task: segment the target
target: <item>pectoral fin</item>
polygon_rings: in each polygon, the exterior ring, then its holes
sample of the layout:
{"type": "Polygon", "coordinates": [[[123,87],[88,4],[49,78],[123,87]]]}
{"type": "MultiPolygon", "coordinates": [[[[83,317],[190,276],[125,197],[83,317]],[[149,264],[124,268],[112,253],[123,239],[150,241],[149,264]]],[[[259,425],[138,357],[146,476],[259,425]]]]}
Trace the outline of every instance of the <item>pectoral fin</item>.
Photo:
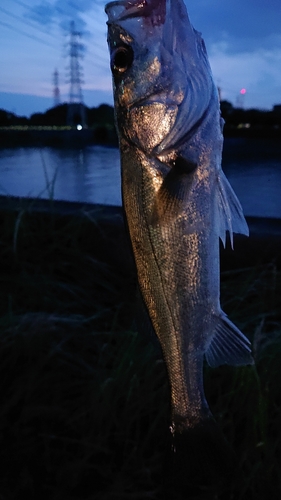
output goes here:
{"type": "Polygon", "coordinates": [[[173,222],[177,217],[183,211],[192,181],[191,175],[198,165],[180,155],[170,163],[170,169],[164,179],[163,183],[156,196],[153,213],[150,221],[153,225],[159,223],[163,224],[173,222]]]}
{"type": "Polygon", "coordinates": [[[222,310],[220,315],[214,318],[216,325],[214,336],[205,354],[206,360],[211,367],[216,367],[223,364],[227,364],[237,366],[242,365],[253,364],[253,359],[251,355],[251,351],[250,342],[240,330],[229,320],[222,310]]]}
{"type": "Polygon", "coordinates": [[[231,245],[233,249],[233,233],[239,233],[248,236],[249,232],[248,226],[244,217],[242,208],[240,203],[223,172],[221,171],[218,178],[218,188],[217,193],[218,197],[217,204],[218,202],[219,235],[225,247],[225,232],[228,230],[230,234],[231,245]]]}

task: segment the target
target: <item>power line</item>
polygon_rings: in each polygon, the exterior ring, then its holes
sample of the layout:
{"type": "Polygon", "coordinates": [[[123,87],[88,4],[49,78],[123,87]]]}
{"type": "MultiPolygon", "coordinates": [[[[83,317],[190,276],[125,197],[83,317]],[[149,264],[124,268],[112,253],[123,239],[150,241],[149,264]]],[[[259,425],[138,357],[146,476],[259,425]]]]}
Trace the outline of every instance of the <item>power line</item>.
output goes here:
{"type": "MultiPolygon", "coordinates": [[[[100,43],[95,42],[95,47],[98,49],[96,53],[90,52],[87,48],[86,55],[92,57],[94,62],[97,67],[103,68],[107,66],[106,61],[103,56],[103,54],[99,54],[100,50],[102,53],[104,48],[100,43]]],[[[20,17],[13,14],[0,7],[0,11],[1,10],[12,17],[13,17],[23,23],[28,24],[34,29],[36,29],[42,33],[41,29],[35,26],[28,21],[23,21],[20,17]]],[[[15,3],[21,5],[24,9],[30,10],[29,6],[23,2],[19,0],[11,0],[15,3]]],[[[66,11],[64,11],[60,8],[55,7],[56,10],[65,15],[70,16],[66,11]]],[[[77,10],[80,8],[69,2],[68,2],[71,7],[77,10]]],[[[44,33],[53,38],[56,38],[49,33],[43,30],[44,33]]],[[[100,24],[96,22],[97,28],[100,29],[100,24]]],[[[57,23],[54,24],[58,25],[57,23]]]]}
{"type": "MultiPolygon", "coordinates": [[[[23,7],[28,11],[30,12],[31,8],[31,7],[24,3],[19,0],[11,0],[14,2],[19,5],[23,7]]],[[[55,6],[54,9],[64,15],[69,16],[69,14],[64,11],[60,8],[55,6]]],[[[52,20],[52,24],[53,24],[57,27],[61,28],[59,22],[52,20]]],[[[48,32],[44,30],[43,31],[43,32],[55,39],[57,40],[57,38],[53,35],[52,35],[48,32]]],[[[42,29],[36,26],[32,25],[28,22],[33,28],[38,30],[38,31],[42,32],[42,30],[42,29]]],[[[34,21],[36,22],[40,25],[41,25],[40,21],[34,21]]],[[[20,21],[25,22],[20,19],[19,18],[20,21]]],[[[16,16],[14,15],[13,15],[14,17],[16,16]]]]}
{"type": "MultiPolygon", "coordinates": [[[[103,70],[107,68],[108,64],[106,57],[101,53],[103,48],[99,43],[95,43],[98,50],[95,54],[92,50],[87,50],[85,55],[87,58],[88,62],[93,61],[96,68],[103,70]]],[[[0,24],[13,31],[29,38],[34,41],[42,43],[47,46],[54,48],[58,48],[50,42],[31,34],[27,33],[21,29],[11,25],[3,21],[0,21],[0,24]]],[[[8,11],[2,7],[0,7],[0,11],[14,18],[19,21],[29,25],[34,29],[36,29],[42,33],[41,29],[33,25],[29,21],[24,21],[18,16],[8,11]]],[[[29,6],[19,0],[11,0],[28,10],[29,10],[29,6]]],[[[54,39],[55,37],[49,33],[45,33],[54,39]]],[[[61,9],[56,9],[59,10],[63,12],[61,9]]],[[[67,13],[64,11],[65,15],[67,13]]]]}
{"type": "Polygon", "coordinates": [[[19,0],[11,0],[18,4],[29,10],[30,10],[30,6],[28,6],[28,5],[24,3],[19,0]]]}
{"type": "MultiPolygon", "coordinates": [[[[14,2],[23,7],[28,11],[30,12],[32,9],[31,7],[24,3],[19,0],[11,0],[14,2]]],[[[54,5],[54,9],[59,12],[68,16],[70,15],[66,13],[66,12],[59,8],[55,6],[54,5]]],[[[51,21],[58,26],[60,25],[57,22],[51,21]]],[[[41,28],[36,28],[39,29],[41,28]]],[[[40,25],[40,22],[39,23],[40,25]]]]}
{"type": "Polygon", "coordinates": [[[44,30],[42,30],[35,26],[27,20],[23,20],[21,17],[14,14],[1,7],[0,6],[0,11],[1,11],[7,15],[21,22],[30,26],[34,29],[36,29],[40,31],[41,34],[42,32],[48,35],[48,36],[52,36],[50,33],[44,30]]]}
{"type": "Polygon", "coordinates": [[[71,6],[70,7],[76,10],[80,10],[78,9],[80,8],[75,5],[70,1],[66,2],[69,3],[67,4],[71,6]]]}
{"type": "Polygon", "coordinates": [[[1,21],[0,20],[0,24],[10,29],[15,32],[19,33],[31,39],[44,44],[52,48],[58,48],[54,45],[50,44],[50,43],[39,38],[34,35],[31,35],[25,32],[18,28],[16,28],[5,22],[1,21]]]}
{"type": "MultiPolygon", "coordinates": [[[[91,59],[93,60],[96,65],[96,63],[100,66],[106,66],[108,65],[109,55],[107,58],[107,54],[106,52],[103,54],[95,53],[91,51],[87,51],[86,54],[88,62],[90,58],[91,59]]],[[[85,58],[86,60],[86,57],[85,58]]]]}
{"type": "MultiPolygon", "coordinates": [[[[23,35],[33,40],[44,44],[52,48],[58,49],[57,48],[56,46],[33,35],[26,33],[20,29],[14,27],[6,22],[0,21],[0,25],[6,27],[15,32],[23,35]]],[[[106,66],[106,61],[101,57],[96,54],[91,54],[89,53],[96,66],[101,67],[99,68],[104,69],[107,65],[106,66]]],[[[87,57],[88,61],[89,63],[89,57],[88,59],[87,57]]],[[[88,56],[88,51],[87,54],[88,56]]]]}

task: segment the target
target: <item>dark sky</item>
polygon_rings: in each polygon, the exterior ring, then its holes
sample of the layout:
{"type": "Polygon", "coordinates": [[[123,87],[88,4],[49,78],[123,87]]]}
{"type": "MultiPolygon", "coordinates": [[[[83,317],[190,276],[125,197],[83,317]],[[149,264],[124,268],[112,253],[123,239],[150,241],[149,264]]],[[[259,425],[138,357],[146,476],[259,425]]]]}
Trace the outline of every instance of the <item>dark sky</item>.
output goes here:
{"type": "MultiPolygon", "coordinates": [[[[69,88],[67,79],[69,28],[71,20],[75,21],[77,30],[81,30],[84,47],[84,57],[81,63],[84,75],[83,90],[86,104],[90,106],[97,105],[99,100],[112,103],[111,90],[111,79],[106,41],[106,17],[104,13],[105,2],[100,0],[10,0],[0,7],[0,65],[6,71],[1,71],[0,84],[0,107],[27,114],[36,111],[35,106],[51,107],[52,103],[53,85],[52,79],[55,68],[59,70],[59,80],[62,100],[66,100],[69,88]],[[22,94],[36,97],[32,106],[32,97],[19,99],[22,94]]],[[[185,0],[190,19],[195,28],[202,33],[206,43],[215,80],[222,90],[222,97],[230,101],[235,105],[242,102],[243,106],[270,109],[274,104],[281,103],[281,0],[185,0]],[[244,87],[248,91],[242,97],[239,91],[244,87]]]]}

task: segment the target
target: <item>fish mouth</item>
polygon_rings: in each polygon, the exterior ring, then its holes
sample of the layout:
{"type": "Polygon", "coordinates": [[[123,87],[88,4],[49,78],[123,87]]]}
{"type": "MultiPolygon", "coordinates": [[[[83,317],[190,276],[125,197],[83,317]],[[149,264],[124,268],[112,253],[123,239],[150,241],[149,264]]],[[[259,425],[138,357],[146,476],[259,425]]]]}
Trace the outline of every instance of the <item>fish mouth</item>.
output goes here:
{"type": "Polygon", "coordinates": [[[116,0],[106,4],[105,11],[109,18],[109,22],[116,21],[124,21],[122,20],[138,17],[143,17],[149,19],[152,25],[157,26],[165,23],[166,15],[166,0],[116,0]]]}
{"type": "Polygon", "coordinates": [[[109,18],[109,22],[116,21],[122,19],[122,11],[120,12],[119,13],[117,9],[122,7],[125,8],[127,3],[129,2],[125,1],[122,1],[114,0],[116,1],[109,2],[106,4],[104,9],[109,18]]]}

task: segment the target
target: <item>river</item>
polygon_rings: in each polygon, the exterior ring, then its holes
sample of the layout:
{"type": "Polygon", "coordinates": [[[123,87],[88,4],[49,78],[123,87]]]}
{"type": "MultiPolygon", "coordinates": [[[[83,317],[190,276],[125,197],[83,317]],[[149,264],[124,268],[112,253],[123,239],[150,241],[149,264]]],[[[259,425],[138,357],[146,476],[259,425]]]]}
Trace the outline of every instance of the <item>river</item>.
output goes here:
{"type": "MultiPolygon", "coordinates": [[[[92,145],[82,149],[45,147],[40,149],[28,147],[20,148],[0,148],[0,195],[47,198],[53,197],[54,199],[113,205],[121,205],[121,195],[120,160],[118,148],[114,148],[92,145]]],[[[281,144],[274,140],[267,139],[261,140],[236,138],[225,140],[223,159],[223,168],[242,205],[245,215],[250,216],[281,218],[281,144]]]]}

